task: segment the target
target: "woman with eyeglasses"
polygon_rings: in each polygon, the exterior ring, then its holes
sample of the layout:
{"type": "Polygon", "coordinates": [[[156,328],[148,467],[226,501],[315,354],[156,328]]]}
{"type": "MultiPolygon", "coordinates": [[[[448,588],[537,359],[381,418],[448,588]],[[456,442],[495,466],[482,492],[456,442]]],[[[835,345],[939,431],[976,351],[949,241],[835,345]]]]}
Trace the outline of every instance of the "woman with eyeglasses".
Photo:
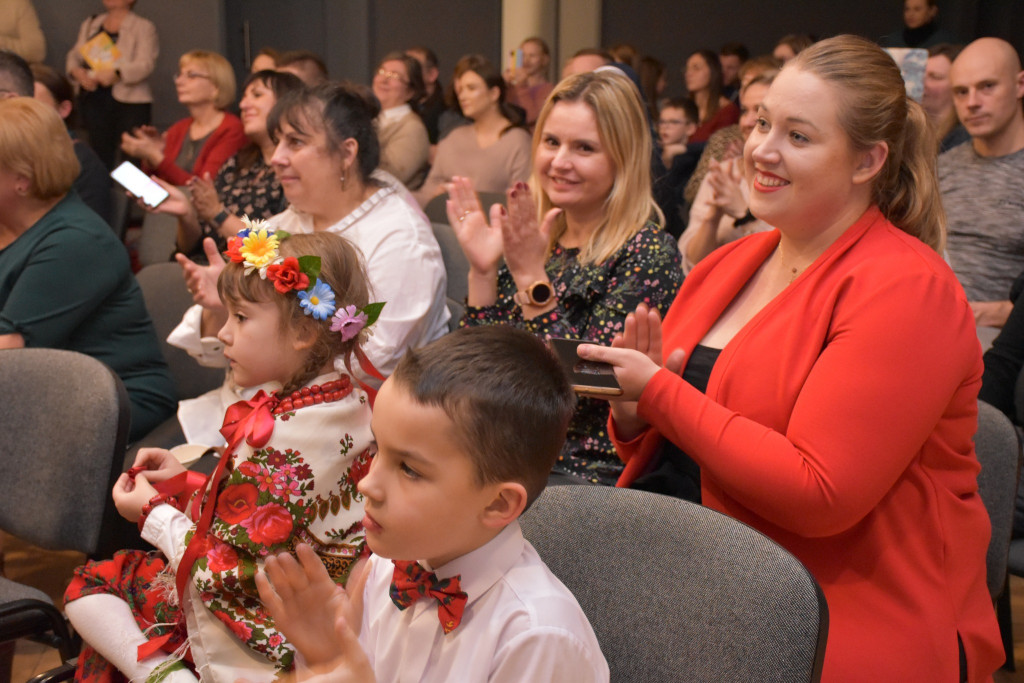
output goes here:
{"type": "MultiPolygon", "coordinates": [[[[131,11],[136,0],[103,0],[104,13],[92,15],[82,23],[75,44],[67,54],[65,70],[79,91],[79,108],[91,145],[107,167],[112,169],[122,133],[151,122],[152,94],[148,79],[154,69],[159,47],[157,32],[153,23],[131,11]],[[107,64],[94,60],[91,66],[83,53],[85,46],[106,43],[116,46],[117,56],[107,64]]],[[[94,56],[102,54],[102,50],[89,53],[94,56]]]]}
{"type": "Polygon", "coordinates": [[[235,155],[225,162],[215,177],[194,178],[182,189],[165,184],[171,196],[151,211],[178,216],[176,251],[193,259],[206,260],[201,241],[206,237],[213,237],[220,252],[227,248],[227,240],[245,227],[242,218],[265,220],[285,210],[289,203],[271,164],[271,160],[277,145],[267,127],[268,116],[277,101],[290,94],[305,89],[302,81],[292,73],[266,70],[251,74],[243,84],[243,96],[239,103],[240,114],[248,143],[235,155]]]}
{"type": "Polygon", "coordinates": [[[215,176],[223,163],[241,149],[247,141],[243,125],[238,117],[225,110],[234,101],[236,84],[233,70],[227,60],[219,54],[202,50],[193,50],[180,57],[178,71],[174,77],[178,101],[188,109],[189,116],[173,124],[163,137],[153,126],[143,126],[122,135],[121,148],[126,154],[141,159],[147,171],[174,185],[184,185],[194,177],[215,176]]]}
{"type": "Polygon", "coordinates": [[[386,55],[374,75],[372,89],[381,106],[381,112],[378,119],[378,135],[380,142],[380,168],[392,174],[410,190],[418,189],[423,183],[429,168],[430,143],[425,125],[414,108],[422,97],[425,88],[420,64],[416,59],[399,52],[386,55]]]}

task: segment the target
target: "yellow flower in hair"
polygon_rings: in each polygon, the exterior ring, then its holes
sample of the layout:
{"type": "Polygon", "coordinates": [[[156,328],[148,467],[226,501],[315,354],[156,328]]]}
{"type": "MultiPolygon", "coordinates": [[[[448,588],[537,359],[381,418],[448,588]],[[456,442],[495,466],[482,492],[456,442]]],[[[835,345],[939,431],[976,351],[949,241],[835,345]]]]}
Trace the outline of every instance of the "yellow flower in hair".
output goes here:
{"type": "Polygon", "coordinates": [[[243,238],[241,247],[239,251],[247,265],[256,268],[262,268],[272,263],[278,256],[279,238],[273,233],[262,227],[253,230],[243,238]]]}

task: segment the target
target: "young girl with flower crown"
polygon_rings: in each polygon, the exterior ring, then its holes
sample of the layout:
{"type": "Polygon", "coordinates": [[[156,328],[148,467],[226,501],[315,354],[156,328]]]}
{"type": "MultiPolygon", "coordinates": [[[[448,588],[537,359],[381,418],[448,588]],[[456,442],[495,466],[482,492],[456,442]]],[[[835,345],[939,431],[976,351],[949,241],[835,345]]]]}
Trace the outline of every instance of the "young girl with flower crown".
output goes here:
{"type": "Polygon", "coordinates": [[[160,552],[121,551],[111,559],[79,567],[66,595],[68,616],[87,644],[79,659],[76,680],[109,681],[268,681],[291,667],[294,651],[277,630],[259,599],[253,578],[267,555],[293,549],[299,541],[312,545],[335,580],[343,584],[364,550],[362,497],[355,486],[369,467],[371,437],[369,397],[346,375],[334,371],[334,357],[355,355],[366,364],[359,346],[384,304],[369,304],[366,278],[357,252],[343,237],[325,232],[292,236],[256,226],[233,239],[217,286],[231,316],[218,334],[236,376],[245,386],[277,381],[285,388],[229,407],[221,431],[229,443],[208,482],[185,470],[168,450],[142,449],[133,468],[119,478],[112,493],[117,507],[160,552]]]}

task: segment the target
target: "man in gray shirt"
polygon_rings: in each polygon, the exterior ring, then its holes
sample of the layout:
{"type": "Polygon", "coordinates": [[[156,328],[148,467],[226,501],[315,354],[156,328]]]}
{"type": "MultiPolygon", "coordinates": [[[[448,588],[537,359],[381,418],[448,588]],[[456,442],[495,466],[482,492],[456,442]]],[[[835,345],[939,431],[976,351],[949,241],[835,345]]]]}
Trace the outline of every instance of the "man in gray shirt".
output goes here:
{"type": "Polygon", "coordinates": [[[953,62],[950,74],[954,102],[959,119],[971,136],[970,140],[940,155],[938,165],[940,187],[949,225],[947,248],[951,264],[966,292],[979,325],[1002,327],[1012,307],[1008,298],[1011,284],[1024,270],[1024,116],[1021,101],[1024,96],[1024,77],[1019,56],[1010,44],[997,38],[981,38],[968,45],[953,62]]]}

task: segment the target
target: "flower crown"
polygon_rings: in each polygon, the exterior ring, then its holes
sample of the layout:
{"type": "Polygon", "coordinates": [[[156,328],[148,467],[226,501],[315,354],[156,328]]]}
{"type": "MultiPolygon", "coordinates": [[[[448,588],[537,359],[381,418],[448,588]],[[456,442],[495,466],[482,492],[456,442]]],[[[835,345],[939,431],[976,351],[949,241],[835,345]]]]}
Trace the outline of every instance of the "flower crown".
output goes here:
{"type": "Polygon", "coordinates": [[[261,278],[272,282],[277,292],[283,295],[294,290],[304,314],[321,321],[331,317],[330,331],[340,332],[343,342],[355,337],[364,329],[374,324],[384,306],[384,302],[370,303],[361,308],[351,305],[339,308],[335,302],[335,293],[327,282],[320,280],[321,258],[312,254],[296,257],[281,257],[279,250],[280,242],[291,236],[284,230],[271,231],[264,226],[264,221],[243,217],[242,221],[247,227],[238,232],[237,236],[230,238],[225,256],[232,262],[243,264],[246,276],[256,271],[261,278]]]}

